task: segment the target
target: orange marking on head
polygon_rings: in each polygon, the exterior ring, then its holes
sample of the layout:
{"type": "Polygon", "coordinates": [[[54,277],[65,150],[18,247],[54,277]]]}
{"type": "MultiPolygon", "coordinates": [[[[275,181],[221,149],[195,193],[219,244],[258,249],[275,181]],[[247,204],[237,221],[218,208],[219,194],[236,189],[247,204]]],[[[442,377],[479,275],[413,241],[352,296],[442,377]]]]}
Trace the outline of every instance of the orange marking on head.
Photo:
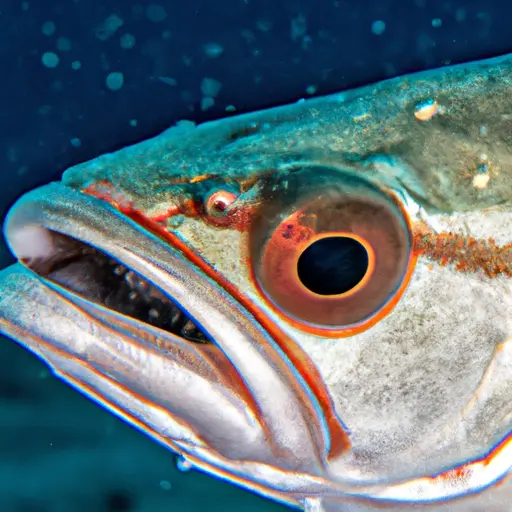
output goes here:
{"type": "Polygon", "coordinates": [[[417,224],[413,231],[415,249],[418,254],[439,262],[441,266],[454,265],[456,270],[467,273],[484,272],[487,277],[492,278],[502,275],[512,277],[512,243],[500,246],[492,238],[480,239],[458,233],[446,232],[436,234],[423,224],[417,224]]]}

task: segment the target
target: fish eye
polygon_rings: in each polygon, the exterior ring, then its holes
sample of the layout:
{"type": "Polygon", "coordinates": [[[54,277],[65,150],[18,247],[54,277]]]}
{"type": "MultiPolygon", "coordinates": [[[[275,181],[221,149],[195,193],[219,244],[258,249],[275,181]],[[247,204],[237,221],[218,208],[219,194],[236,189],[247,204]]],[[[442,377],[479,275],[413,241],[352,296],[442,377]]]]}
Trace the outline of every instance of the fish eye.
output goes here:
{"type": "Polygon", "coordinates": [[[222,217],[233,203],[237,200],[238,195],[232,191],[223,189],[217,189],[207,194],[209,195],[205,198],[204,205],[207,215],[214,217],[222,217]]]}
{"type": "Polygon", "coordinates": [[[405,289],[415,263],[410,225],[406,213],[394,195],[355,174],[325,167],[302,168],[272,183],[263,190],[261,203],[250,233],[250,246],[252,270],[257,287],[272,308],[298,328],[326,336],[347,336],[365,330],[389,313],[397,302],[405,289]]]}

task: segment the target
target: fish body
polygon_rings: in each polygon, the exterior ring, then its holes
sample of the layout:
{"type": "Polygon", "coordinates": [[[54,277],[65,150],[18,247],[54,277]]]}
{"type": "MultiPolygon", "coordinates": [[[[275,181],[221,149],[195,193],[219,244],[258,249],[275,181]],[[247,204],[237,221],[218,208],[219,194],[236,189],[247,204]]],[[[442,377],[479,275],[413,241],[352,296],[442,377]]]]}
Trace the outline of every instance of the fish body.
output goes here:
{"type": "Polygon", "coordinates": [[[184,121],[156,137],[67,169],[60,181],[27,193],[13,207],[5,220],[4,235],[18,263],[0,272],[0,330],[45,360],[55,374],[186,459],[191,465],[303,510],[358,510],[509,511],[512,500],[512,193],[512,55],[410,75],[342,93],[198,125],[184,121]]]}

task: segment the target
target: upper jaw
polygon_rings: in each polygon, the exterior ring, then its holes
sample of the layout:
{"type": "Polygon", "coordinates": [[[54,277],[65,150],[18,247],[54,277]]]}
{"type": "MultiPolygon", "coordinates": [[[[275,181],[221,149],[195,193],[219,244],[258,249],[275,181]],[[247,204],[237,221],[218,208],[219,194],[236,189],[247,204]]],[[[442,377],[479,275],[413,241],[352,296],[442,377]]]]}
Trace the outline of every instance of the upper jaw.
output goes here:
{"type": "Polygon", "coordinates": [[[5,220],[5,235],[13,253],[29,269],[44,268],[44,262],[56,257],[55,252],[66,252],[66,240],[98,249],[144,278],[182,308],[215,344],[211,345],[194,344],[114,311],[60,284],[46,275],[16,266],[4,272],[2,285],[6,292],[0,302],[0,328],[48,362],[56,372],[86,393],[147,431],[151,435],[176,448],[173,432],[188,439],[187,443],[227,458],[252,460],[318,475],[329,444],[329,435],[315,397],[271,338],[246,309],[200,269],[190,263],[180,251],[139,226],[107,203],[57,183],[30,192],[18,201],[5,220]]]}

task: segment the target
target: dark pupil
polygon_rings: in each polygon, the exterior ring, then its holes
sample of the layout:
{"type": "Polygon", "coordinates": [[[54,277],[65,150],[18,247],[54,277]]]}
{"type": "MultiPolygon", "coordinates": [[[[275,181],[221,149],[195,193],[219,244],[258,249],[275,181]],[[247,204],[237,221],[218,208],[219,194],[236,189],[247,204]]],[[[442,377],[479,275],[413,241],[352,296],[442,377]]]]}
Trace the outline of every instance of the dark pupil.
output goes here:
{"type": "Polygon", "coordinates": [[[214,209],[219,212],[223,212],[225,211],[227,206],[225,202],[219,199],[215,201],[213,205],[214,209]]]}
{"type": "Polygon", "coordinates": [[[356,286],[363,278],[368,268],[368,254],[362,244],[352,238],[339,236],[320,239],[312,244],[300,255],[297,266],[299,278],[303,285],[313,292],[320,295],[335,295],[347,292],[356,286]]]}

